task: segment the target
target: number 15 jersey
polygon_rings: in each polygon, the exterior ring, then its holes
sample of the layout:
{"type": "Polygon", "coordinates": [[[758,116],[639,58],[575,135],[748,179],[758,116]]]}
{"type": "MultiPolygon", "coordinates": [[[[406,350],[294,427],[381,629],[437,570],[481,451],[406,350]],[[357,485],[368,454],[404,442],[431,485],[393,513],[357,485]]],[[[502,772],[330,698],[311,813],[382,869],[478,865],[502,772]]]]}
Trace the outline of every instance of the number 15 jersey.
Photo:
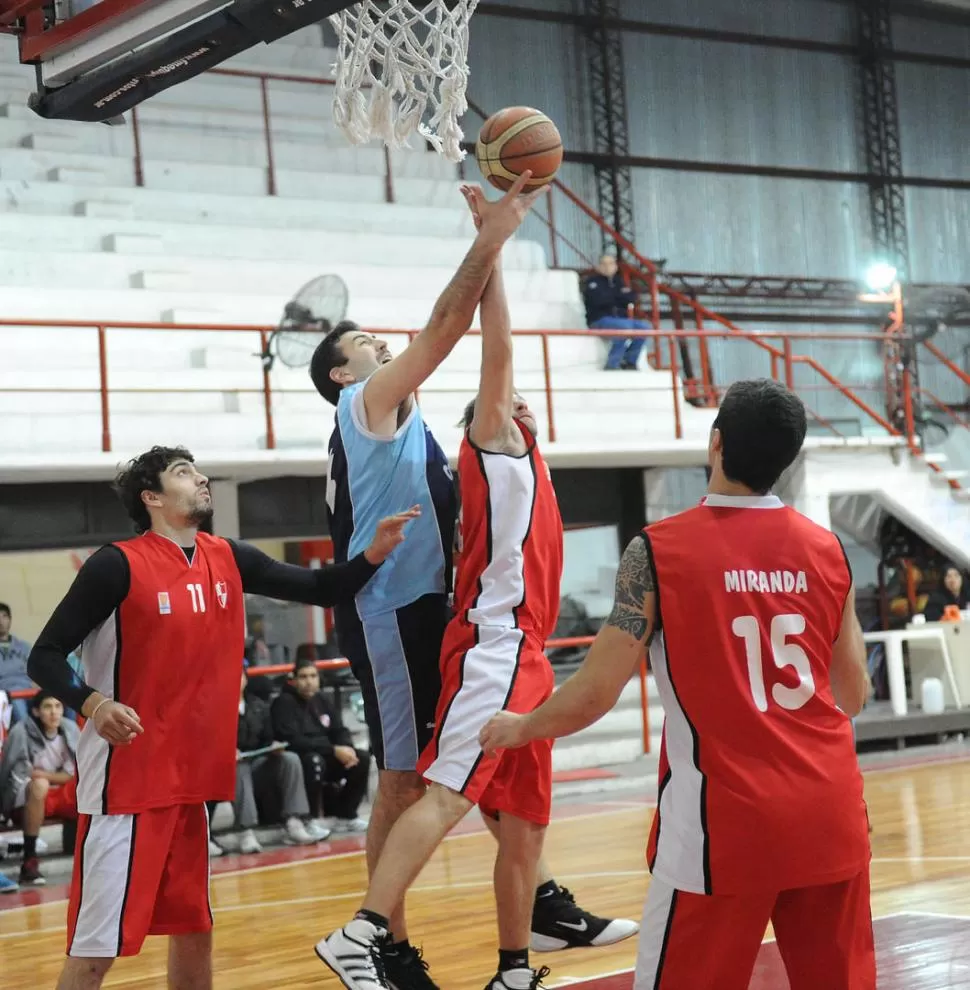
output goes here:
{"type": "Polygon", "coordinates": [[[709,496],[697,507],[650,526],[643,532],[652,552],[658,599],[658,632],[651,647],[651,660],[665,712],[658,805],[649,840],[648,859],[653,874],[677,889],[696,893],[738,894],[834,883],[860,873],[869,858],[867,819],[850,720],[836,706],[830,683],[832,647],[839,634],[852,574],[838,538],[774,498],[709,496]]]}

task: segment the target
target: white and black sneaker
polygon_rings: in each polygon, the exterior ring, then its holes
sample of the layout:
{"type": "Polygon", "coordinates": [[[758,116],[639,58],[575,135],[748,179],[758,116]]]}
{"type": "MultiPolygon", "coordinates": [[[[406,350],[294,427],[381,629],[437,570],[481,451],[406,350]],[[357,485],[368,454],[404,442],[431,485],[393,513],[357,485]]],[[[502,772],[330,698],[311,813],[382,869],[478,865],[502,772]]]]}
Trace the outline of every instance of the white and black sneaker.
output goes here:
{"type": "Polygon", "coordinates": [[[489,982],[484,990],[538,990],[544,990],[540,981],[551,973],[548,967],[544,966],[538,969],[526,968],[518,968],[498,972],[489,982]]]}
{"type": "Polygon", "coordinates": [[[549,952],[578,947],[589,947],[610,945],[630,937],[639,932],[639,924],[629,919],[604,919],[585,911],[578,906],[572,893],[566,887],[560,887],[553,891],[537,897],[534,904],[531,928],[530,949],[537,952],[549,952]]]}
{"type": "Polygon", "coordinates": [[[390,938],[388,931],[360,918],[355,918],[343,928],[339,929],[317,943],[315,947],[316,954],[338,977],[348,990],[390,990],[381,953],[390,938]]]}

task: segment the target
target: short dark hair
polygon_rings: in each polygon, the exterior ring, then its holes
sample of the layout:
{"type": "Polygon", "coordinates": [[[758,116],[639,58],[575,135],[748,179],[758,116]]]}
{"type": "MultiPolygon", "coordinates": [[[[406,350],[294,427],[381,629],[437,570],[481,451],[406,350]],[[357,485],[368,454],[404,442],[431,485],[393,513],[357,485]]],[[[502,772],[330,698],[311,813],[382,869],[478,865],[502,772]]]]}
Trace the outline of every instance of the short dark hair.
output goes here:
{"type": "Polygon", "coordinates": [[[12,612],[10,607],[7,603],[0,602],[0,613],[7,614],[8,618],[12,618],[12,612]]]}
{"type": "Polygon", "coordinates": [[[462,428],[467,429],[470,427],[474,416],[476,406],[477,396],[468,402],[464,410],[459,424],[462,428]]]}
{"type": "Polygon", "coordinates": [[[310,376],[315,387],[322,397],[335,406],[338,404],[341,386],[330,377],[331,369],[346,365],[348,360],[339,347],[340,340],[345,334],[358,332],[362,329],[355,321],[343,320],[336,325],[317,346],[310,363],[310,376]]]}
{"type": "Polygon", "coordinates": [[[312,667],[317,670],[315,658],[307,655],[305,655],[296,659],[293,667],[292,676],[295,678],[299,672],[307,667],[312,667]]]}
{"type": "Polygon", "coordinates": [[[729,480],[743,485],[758,493],[767,493],[785,470],[793,463],[803,444],[807,429],[805,408],[799,397],[779,383],[768,378],[736,382],[730,387],[722,400],[714,425],[721,433],[723,470],[729,480]]]}
{"type": "Polygon", "coordinates": [[[52,699],[60,701],[52,692],[42,689],[30,699],[30,705],[31,711],[39,710],[44,702],[49,699],[52,699]]]}
{"type": "Polygon", "coordinates": [[[140,534],[151,530],[151,517],[141,497],[142,491],[162,492],[161,475],[174,461],[185,460],[194,465],[194,457],[185,447],[174,447],[156,446],[132,460],[119,472],[114,482],[114,488],[135,526],[136,532],[140,534]]]}

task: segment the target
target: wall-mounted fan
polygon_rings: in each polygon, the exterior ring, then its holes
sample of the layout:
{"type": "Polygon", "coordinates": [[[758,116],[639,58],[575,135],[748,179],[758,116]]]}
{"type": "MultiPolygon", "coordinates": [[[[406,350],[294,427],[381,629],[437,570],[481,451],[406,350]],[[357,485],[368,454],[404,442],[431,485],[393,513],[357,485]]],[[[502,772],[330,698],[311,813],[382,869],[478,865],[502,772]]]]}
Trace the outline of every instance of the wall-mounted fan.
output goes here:
{"type": "Polygon", "coordinates": [[[338,275],[329,274],[316,277],[301,288],[286,306],[280,323],[267,342],[266,349],[260,356],[266,371],[271,370],[276,359],[289,368],[307,367],[317,346],[324,338],[346,315],[349,300],[347,286],[338,275]]]}

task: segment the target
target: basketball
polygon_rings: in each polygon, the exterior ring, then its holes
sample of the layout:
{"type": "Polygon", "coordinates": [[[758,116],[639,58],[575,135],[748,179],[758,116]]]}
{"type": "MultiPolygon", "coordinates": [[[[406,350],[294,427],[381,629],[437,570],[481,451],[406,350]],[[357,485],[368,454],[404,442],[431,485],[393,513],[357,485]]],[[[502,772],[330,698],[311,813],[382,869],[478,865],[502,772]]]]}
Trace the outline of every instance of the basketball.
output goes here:
{"type": "Polygon", "coordinates": [[[476,145],[476,159],[484,177],[496,188],[506,192],[523,171],[530,170],[534,173],[524,189],[537,189],[549,183],[555,176],[561,163],[563,152],[561,136],[554,122],[539,110],[522,106],[502,109],[489,117],[481,128],[476,145]]]}

